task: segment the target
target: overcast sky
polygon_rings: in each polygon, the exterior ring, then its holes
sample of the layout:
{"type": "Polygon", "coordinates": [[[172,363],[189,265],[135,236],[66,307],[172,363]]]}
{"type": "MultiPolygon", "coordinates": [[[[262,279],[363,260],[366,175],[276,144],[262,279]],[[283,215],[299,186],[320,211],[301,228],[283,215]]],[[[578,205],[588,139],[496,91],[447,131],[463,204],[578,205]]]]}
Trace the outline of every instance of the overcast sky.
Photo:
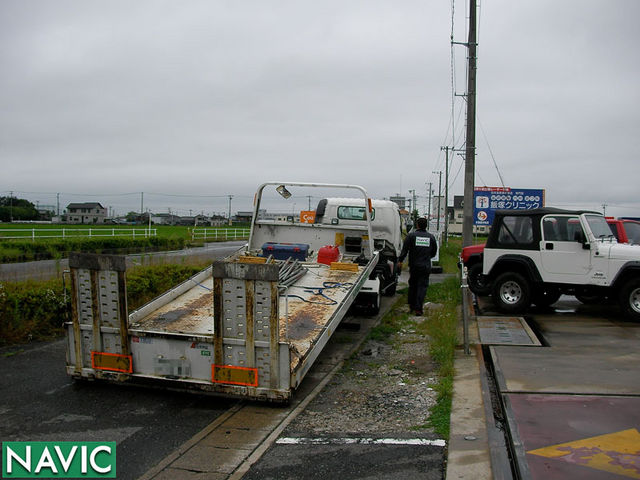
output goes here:
{"type": "MultiPolygon", "coordinates": [[[[466,89],[466,47],[455,46],[454,72],[451,67],[452,4],[454,41],[466,42],[466,2],[414,0],[166,1],[47,1],[1,0],[0,9],[0,196],[9,194],[54,206],[58,192],[62,209],[70,202],[97,201],[122,213],[139,209],[144,191],[144,207],[156,212],[227,211],[229,195],[233,195],[233,211],[250,209],[254,191],[263,181],[274,180],[361,184],[377,199],[416,190],[421,213],[426,209],[427,184],[438,190],[438,171],[445,171],[443,146],[464,147],[465,104],[462,96],[466,89]]],[[[546,189],[547,206],[606,209],[608,215],[640,216],[639,179],[640,135],[640,55],[637,43],[639,0],[540,0],[533,2],[490,0],[480,3],[479,22],[476,186],[501,186],[498,169],[506,187],[546,189]]],[[[463,158],[455,154],[450,169],[450,199],[463,193],[463,158]]]]}

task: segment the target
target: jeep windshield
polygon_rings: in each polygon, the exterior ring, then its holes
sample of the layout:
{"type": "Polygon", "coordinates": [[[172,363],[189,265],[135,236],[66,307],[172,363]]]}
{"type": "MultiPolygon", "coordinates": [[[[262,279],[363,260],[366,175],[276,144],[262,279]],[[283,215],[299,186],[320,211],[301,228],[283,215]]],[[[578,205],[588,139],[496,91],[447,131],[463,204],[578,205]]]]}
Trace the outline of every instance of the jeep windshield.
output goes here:
{"type": "Polygon", "coordinates": [[[596,239],[602,239],[615,240],[615,236],[613,235],[609,226],[606,221],[605,217],[598,215],[585,215],[588,225],[596,239]]]}

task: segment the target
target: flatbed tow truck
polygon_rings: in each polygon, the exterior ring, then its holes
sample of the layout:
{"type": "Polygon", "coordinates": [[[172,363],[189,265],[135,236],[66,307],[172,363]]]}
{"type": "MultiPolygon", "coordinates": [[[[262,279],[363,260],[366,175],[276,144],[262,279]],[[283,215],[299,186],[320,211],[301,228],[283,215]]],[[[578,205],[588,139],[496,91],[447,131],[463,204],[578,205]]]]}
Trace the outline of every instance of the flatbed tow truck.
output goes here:
{"type": "Polygon", "coordinates": [[[355,300],[378,304],[382,285],[375,270],[380,254],[374,247],[374,231],[372,227],[372,202],[364,188],[350,185],[269,182],[260,186],[256,194],[249,243],[222,261],[218,261],[188,280],[133,312],[127,311],[124,257],[89,254],[71,254],[70,259],[72,294],[72,319],[67,324],[67,373],[74,378],[133,383],[172,389],[190,389],[222,395],[287,403],[355,300]],[[319,187],[357,190],[361,197],[353,204],[361,206],[363,222],[359,223],[334,221],[315,223],[301,223],[260,219],[261,196],[266,187],[275,187],[286,199],[287,187],[319,187]]]}

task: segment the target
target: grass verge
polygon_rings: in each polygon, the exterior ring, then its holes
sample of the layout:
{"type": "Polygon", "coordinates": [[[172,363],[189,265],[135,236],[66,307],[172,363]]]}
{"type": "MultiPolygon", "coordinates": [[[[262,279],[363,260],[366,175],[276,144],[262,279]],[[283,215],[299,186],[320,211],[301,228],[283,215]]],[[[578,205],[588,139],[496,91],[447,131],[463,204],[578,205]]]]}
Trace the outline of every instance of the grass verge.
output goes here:
{"type": "Polygon", "coordinates": [[[457,340],[458,307],[461,301],[459,278],[455,277],[448,277],[443,283],[430,285],[426,300],[431,302],[441,304],[442,308],[432,310],[427,321],[418,325],[417,329],[430,337],[429,352],[433,360],[438,366],[438,374],[439,380],[434,388],[437,393],[437,404],[432,408],[428,424],[443,438],[448,439],[449,433],[452,397],[453,393],[454,359],[457,340]]]}
{"type": "MultiPolygon", "coordinates": [[[[67,320],[70,307],[70,293],[68,284],[64,289],[61,279],[41,282],[30,281],[0,283],[0,346],[23,344],[33,341],[44,341],[60,337],[64,332],[62,325],[67,320]]],[[[187,265],[168,264],[133,268],[127,272],[127,303],[130,311],[137,308],[200,271],[207,264],[187,265]]]]}

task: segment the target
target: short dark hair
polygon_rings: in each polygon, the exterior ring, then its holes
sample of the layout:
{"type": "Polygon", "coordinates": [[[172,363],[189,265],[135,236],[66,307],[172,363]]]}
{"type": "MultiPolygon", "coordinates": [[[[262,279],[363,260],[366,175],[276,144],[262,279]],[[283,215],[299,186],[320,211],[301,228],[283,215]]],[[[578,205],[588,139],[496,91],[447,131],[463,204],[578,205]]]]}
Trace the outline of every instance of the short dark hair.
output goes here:
{"type": "Polygon", "coordinates": [[[428,224],[427,218],[421,217],[416,220],[416,228],[420,230],[424,230],[427,228],[428,224]]]}

